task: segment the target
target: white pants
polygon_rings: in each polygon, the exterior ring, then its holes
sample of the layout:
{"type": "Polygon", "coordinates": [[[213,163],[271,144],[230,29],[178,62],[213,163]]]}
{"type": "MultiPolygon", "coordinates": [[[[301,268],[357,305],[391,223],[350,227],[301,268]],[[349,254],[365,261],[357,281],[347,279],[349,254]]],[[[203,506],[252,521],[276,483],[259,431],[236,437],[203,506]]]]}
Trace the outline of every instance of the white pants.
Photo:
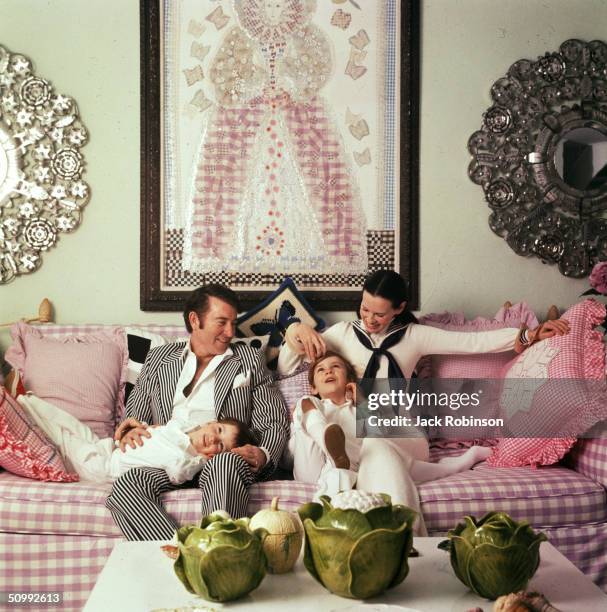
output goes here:
{"type": "Polygon", "coordinates": [[[101,482],[112,482],[110,475],[110,463],[112,454],[114,450],[114,442],[112,438],[99,439],[97,435],[88,427],[66,412],[39,398],[29,395],[18,397],[19,402],[49,438],[58,448],[68,469],[77,473],[82,480],[101,482]]]}
{"type": "Polygon", "coordinates": [[[421,436],[416,438],[365,438],[362,447],[357,484],[358,489],[369,492],[379,492],[389,494],[394,504],[403,504],[418,512],[418,518],[414,525],[414,533],[419,536],[426,536],[427,532],[421,511],[417,487],[410,474],[411,465],[414,460],[429,461],[429,446],[427,440],[421,436]]]}
{"type": "Polygon", "coordinates": [[[317,497],[321,494],[333,495],[342,490],[357,488],[363,491],[385,493],[391,496],[392,503],[407,505],[419,514],[414,526],[414,533],[419,536],[426,536],[427,532],[421,511],[417,487],[410,474],[411,466],[414,460],[429,461],[429,446],[425,437],[405,438],[365,438],[362,443],[358,471],[338,469],[331,465],[323,448],[304,432],[295,430],[289,442],[289,450],[292,454],[294,478],[301,481],[318,484],[317,497]]]}
{"type": "Polygon", "coordinates": [[[293,457],[293,471],[295,480],[317,484],[316,499],[321,495],[325,494],[331,496],[335,495],[341,491],[353,489],[357,479],[357,471],[338,468],[334,467],[331,463],[324,448],[319,445],[311,436],[300,430],[294,432],[289,442],[289,449],[293,457]]]}

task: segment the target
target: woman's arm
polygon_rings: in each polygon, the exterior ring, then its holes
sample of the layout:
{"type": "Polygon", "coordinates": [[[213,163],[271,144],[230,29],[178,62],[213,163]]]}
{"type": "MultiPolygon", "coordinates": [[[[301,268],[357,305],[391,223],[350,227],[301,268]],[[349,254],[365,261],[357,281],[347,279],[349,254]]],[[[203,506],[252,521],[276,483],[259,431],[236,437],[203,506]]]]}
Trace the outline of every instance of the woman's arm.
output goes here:
{"type": "Polygon", "coordinates": [[[457,354],[496,353],[514,350],[520,351],[535,342],[557,335],[562,335],[568,333],[569,327],[566,321],[560,319],[556,321],[549,321],[528,332],[527,336],[528,341],[525,345],[520,343],[521,330],[513,328],[507,328],[482,332],[460,332],[443,330],[425,325],[413,325],[411,332],[411,341],[417,350],[420,356],[432,354],[457,354]]]}
{"type": "Polygon", "coordinates": [[[341,352],[341,340],[344,335],[347,322],[340,322],[328,328],[321,334],[305,323],[296,323],[289,326],[285,335],[285,342],[281,347],[277,368],[280,375],[287,375],[293,373],[305,361],[311,362],[325,353],[328,348],[341,352]]]}

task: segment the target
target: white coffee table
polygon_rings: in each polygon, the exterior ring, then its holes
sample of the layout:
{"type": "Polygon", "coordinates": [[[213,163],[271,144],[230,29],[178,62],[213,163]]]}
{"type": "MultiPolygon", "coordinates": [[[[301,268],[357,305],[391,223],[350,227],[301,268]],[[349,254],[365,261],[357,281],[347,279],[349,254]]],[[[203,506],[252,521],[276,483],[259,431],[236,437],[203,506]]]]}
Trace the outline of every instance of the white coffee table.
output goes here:
{"type": "MultiPolygon", "coordinates": [[[[168,542],[121,542],[116,545],[100,575],[85,607],[85,612],[148,612],[162,608],[195,607],[199,611],[225,609],[262,611],[266,612],[292,610],[321,612],[340,611],[363,612],[399,610],[398,606],[423,612],[464,612],[471,608],[479,607],[487,612],[493,609],[493,603],[478,597],[468,590],[453,574],[448,553],[437,549],[437,545],[444,537],[415,538],[415,546],[422,553],[420,557],[410,559],[410,573],[402,584],[379,597],[365,602],[346,599],[330,594],[307,573],[300,558],[294,572],[281,575],[267,575],[259,588],[245,598],[224,605],[204,601],[188,593],[173,572],[173,562],[162,553],[160,546],[168,542]]],[[[549,543],[543,542],[540,550],[541,564],[529,587],[544,594],[561,612],[597,612],[607,610],[607,596],[549,543]]]]}

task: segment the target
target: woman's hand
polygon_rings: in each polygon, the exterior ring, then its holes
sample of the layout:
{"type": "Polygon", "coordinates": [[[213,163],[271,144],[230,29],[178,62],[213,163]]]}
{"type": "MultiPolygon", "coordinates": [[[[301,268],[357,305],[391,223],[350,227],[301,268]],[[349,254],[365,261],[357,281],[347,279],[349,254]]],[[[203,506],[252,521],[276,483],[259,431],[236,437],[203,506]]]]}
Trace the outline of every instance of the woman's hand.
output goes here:
{"type": "Polygon", "coordinates": [[[530,341],[530,344],[550,338],[554,336],[561,336],[569,333],[569,322],[564,319],[559,319],[555,320],[547,321],[527,333],[530,341]]]}
{"type": "Polygon", "coordinates": [[[326,350],[326,344],[321,334],[308,325],[303,323],[294,323],[287,328],[286,338],[292,348],[300,354],[305,354],[307,358],[310,362],[325,354],[326,350]]]}
{"type": "Polygon", "coordinates": [[[142,437],[152,437],[148,430],[148,425],[139,421],[136,419],[131,417],[122,421],[116,430],[114,437],[115,440],[119,442],[120,451],[124,453],[127,445],[133,448],[144,445],[142,437]]]}

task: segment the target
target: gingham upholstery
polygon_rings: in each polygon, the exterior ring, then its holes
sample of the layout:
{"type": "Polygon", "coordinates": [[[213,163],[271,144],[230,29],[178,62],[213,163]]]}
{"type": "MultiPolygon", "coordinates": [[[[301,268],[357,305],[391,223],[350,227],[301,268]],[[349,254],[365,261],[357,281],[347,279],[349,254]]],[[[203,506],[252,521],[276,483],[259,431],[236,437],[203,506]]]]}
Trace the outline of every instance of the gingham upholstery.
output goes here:
{"type": "MultiPolygon", "coordinates": [[[[481,465],[472,471],[421,485],[419,489],[422,508],[430,535],[443,535],[467,514],[479,516],[490,510],[499,509],[508,512],[518,520],[525,519],[546,533],[553,544],[603,589],[607,591],[607,506],[605,489],[597,483],[607,484],[607,440],[584,440],[577,443],[568,459],[576,471],[558,466],[539,468],[489,468],[481,465]]],[[[79,483],[45,483],[24,479],[5,472],[0,473],[0,590],[59,590],[65,592],[65,601],[61,609],[68,611],[81,610],[101,568],[120,535],[104,505],[108,487],[79,483]]],[[[252,513],[269,504],[273,496],[279,496],[284,509],[294,510],[313,496],[314,486],[290,481],[273,481],[252,486],[248,511],[252,513]]],[[[171,491],[163,498],[167,508],[182,524],[200,519],[200,495],[196,489],[171,491]]],[[[45,333],[54,336],[91,332],[100,329],[98,325],[61,326],[45,325],[45,333]]],[[[186,336],[184,327],[175,325],[150,325],[146,329],[171,338],[186,336]]],[[[431,459],[436,460],[442,456],[460,454],[462,449],[431,448],[431,459]]]]}
{"type": "MultiPolygon", "coordinates": [[[[108,327],[114,327],[117,325],[84,324],[72,325],[68,325],[48,323],[37,327],[45,336],[56,337],[61,337],[69,335],[76,335],[90,333],[98,331],[108,327]]],[[[129,324],[130,327],[140,328],[166,337],[170,339],[182,338],[188,335],[184,325],[172,325],[150,324],[146,325],[136,324],[129,324]]]]}
{"type": "Polygon", "coordinates": [[[592,479],[607,488],[607,439],[602,438],[598,439],[585,439],[579,440],[572,450],[568,457],[568,465],[578,472],[592,479]]]}
{"type": "Polygon", "coordinates": [[[298,401],[305,395],[311,394],[311,387],[308,381],[308,369],[306,363],[303,367],[298,368],[294,374],[284,377],[279,377],[276,383],[283,397],[288,412],[289,420],[292,421],[292,416],[298,401]]]}
{"type": "MultiPolygon", "coordinates": [[[[64,610],[80,610],[119,534],[103,504],[108,487],[83,484],[35,483],[7,473],[0,473],[0,523],[2,529],[14,533],[0,533],[0,563],[9,570],[0,575],[0,590],[65,590],[64,610]]],[[[430,535],[443,535],[466,514],[480,515],[491,509],[505,510],[519,520],[525,519],[546,532],[550,540],[573,562],[607,591],[607,525],[605,521],[605,491],[595,483],[564,468],[544,468],[537,470],[523,468],[491,469],[491,480],[486,479],[489,468],[481,466],[465,476],[456,476],[420,486],[420,498],[430,535]]],[[[291,481],[274,481],[252,486],[249,510],[250,514],[268,505],[274,496],[280,496],[282,508],[293,510],[311,498],[315,486],[291,481]]],[[[169,492],[164,497],[165,505],[180,523],[194,522],[200,517],[200,495],[196,489],[169,492]]]]}
{"type": "MultiPolygon", "coordinates": [[[[62,487],[48,486],[57,483],[40,483],[15,476],[7,472],[0,472],[0,568],[0,591],[64,591],[64,602],[60,609],[64,612],[77,612],[82,609],[114,544],[122,538],[104,503],[110,487],[85,483],[70,483],[62,487]]],[[[273,497],[280,497],[282,509],[294,511],[313,496],[315,486],[291,481],[273,481],[255,485],[250,489],[249,515],[269,506],[273,497]]],[[[162,498],[170,513],[181,523],[193,523],[200,520],[200,494],[197,489],[171,491],[162,498]]],[[[54,609],[47,606],[39,610],[54,609]]],[[[29,612],[38,608],[28,607],[29,612]]]]}
{"type": "MultiPolygon", "coordinates": [[[[491,510],[499,509],[507,512],[518,520],[527,520],[537,527],[599,523],[607,520],[606,490],[592,480],[563,467],[495,469],[481,466],[474,470],[420,485],[419,490],[422,507],[428,528],[434,531],[448,531],[467,513],[479,516],[491,510]]],[[[2,471],[0,475],[0,522],[3,531],[27,533],[108,536],[121,535],[103,504],[111,487],[86,483],[57,484],[53,483],[38,483],[2,471]]],[[[273,481],[254,485],[251,490],[249,510],[255,511],[271,501],[273,496],[280,496],[283,506],[294,509],[312,497],[315,486],[291,481],[273,481]]],[[[200,495],[197,489],[171,491],[164,496],[164,502],[168,510],[180,523],[194,522],[200,518],[200,495]]]]}
{"type": "Polygon", "coordinates": [[[0,603],[0,610],[14,611],[21,609],[31,612],[48,612],[60,610],[64,612],[81,612],[98,577],[113,547],[122,538],[110,538],[75,536],[37,535],[14,533],[0,533],[0,590],[11,592],[63,592],[63,603],[59,606],[46,605],[39,607],[34,606],[3,608],[0,603]]]}
{"type": "Polygon", "coordinates": [[[607,593],[607,523],[601,523],[575,527],[567,527],[547,528],[543,529],[552,544],[587,576],[607,593]]]}
{"type": "Polygon", "coordinates": [[[567,468],[552,466],[539,469],[527,468],[490,468],[482,464],[473,470],[464,472],[436,481],[427,482],[418,487],[422,508],[428,529],[434,531],[446,531],[454,526],[464,515],[472,514],[478,517],[492,510],[506,511],[516,520],[527,520],[537,528],[565,525],[582,525],[607,521],[607,498],[605,489],[595,482],[567,468]]]}
{"type": "MultiPolygon", "coordinates": [[[[54,486],[58,483],[44,483],[22,478],[6,472],[0,472],[0,531],[10,533],[72,535],[107,537],[119,537],[121,534],[104,505],[105,500],[112,485],[99,485],[79,482],[54,486]]],[[[280,497],[282,507],[293,510],[311,499],[315,490],[313,485],[284,480],[255,484],[250,490],[250,499],[248,510],[253,513],[270,503],[274,496],[280,497]]],[[[200,519],[200,494],[198,489],[180,489],[164,494],[163,499],[169,512],[181,523],[193,523],[200,519]]]]}

